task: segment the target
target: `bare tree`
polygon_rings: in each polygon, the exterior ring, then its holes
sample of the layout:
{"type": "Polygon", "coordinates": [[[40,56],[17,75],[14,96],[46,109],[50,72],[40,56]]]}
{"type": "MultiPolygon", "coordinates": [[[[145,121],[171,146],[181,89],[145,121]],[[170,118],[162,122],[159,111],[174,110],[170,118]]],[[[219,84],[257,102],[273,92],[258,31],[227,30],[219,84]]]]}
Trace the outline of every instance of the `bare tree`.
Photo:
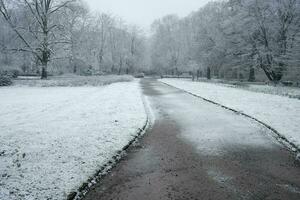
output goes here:
{"type": "Polygon", "coordinates": [[[298,74],[293,72],[289,72],[289,68],[295,68],[300,65],[297,58],[299,54],[300,3],[296,0],[231,0],[229,1],[212,2],[195,12],[184,18],[173,20],[168,16],[156,21],[153,25],[154,34],[151,39],[152,61],[153,69],[157,70],[166,71],[171,68],[186,70],[190,68],[190,63],[197,63],[198,69],[204,72],[209,66],[212,76],[217,76],[222,78],[243,79],[248,76],[250,80],[254,79],[253,75],[260,73],[266,76],[260,76],[262,80],[269,80],[276,83],[289,73],[298,74]]]}
{"type": "Polygon", "coordinates": [[[57,44],[63,42],[56,38],[55,34],[55,30],[59,27],[59,24],[55,24],[53,19],[56,13],[62,9],[62,8],[66,7],[68,3],[72,2],[73,0],[60,1],[56,0],[24,0],[20,1],[24,6],[31,14],[34,20],[36,27],[35,29],[31,29],[27,27],[23,27],[23,30],[29,30],[25,33],[20,29],[14,21],[10,11],[8,7],[9,3],[4,0],[0,0],[0,12],[6,21],[13,30],[24,45],[14,50],[23,51],[32,53],[38,60],[41,64],[42,73],[41,74],[42,79],[47,79],[47,67],[53,53],[53,47],[57,44]],[[29,34],[37,40],[37,46],[29,41],[25,35],[29,34]]]}

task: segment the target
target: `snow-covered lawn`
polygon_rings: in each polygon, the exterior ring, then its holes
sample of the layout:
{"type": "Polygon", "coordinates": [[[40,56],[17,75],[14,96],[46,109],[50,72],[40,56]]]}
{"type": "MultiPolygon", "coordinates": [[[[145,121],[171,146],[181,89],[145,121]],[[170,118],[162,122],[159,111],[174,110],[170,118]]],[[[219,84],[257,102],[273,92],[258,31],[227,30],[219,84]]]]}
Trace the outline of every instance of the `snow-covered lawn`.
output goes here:
{"type": "Polygon", "coordinates": [[[68,193],[77,189],[105,163],[128,143],[136,134],[138,129],[143,127],[147,119],[142,99],[141,89],[138,81],[118,83],[102,87],[52,87],[48,88],[30,87],[10,87],[0,88],[0,200],[25,199],[65,199],[68,193]]]}
{"type": "Polygon", "coordinates": [[[256,85],[252,84],[247,87],[243,88],[250,91],[259,92],[263,93],[270,94],[278,95],[293,98],[300,99],[300,88],[292,87],[279,86],[263,85],[256,85]]]}
{"type": "Polygon", "coordinates": [[[236,88],[225,87],[221,85],[201,82],[193,82],[189,80],[169,79],[162,79],[161,81],[168,84],[213,101],[242,112],[256,118],[273,127],[283,135],[300,149],[300,101],[297,99],[293,99],[286,97],[249,91],[236,88]]]}
{"type": "Polygon", "coordinates": [[[258,92],[268,94],[270,94],[282,96],[293,98],[300,99],[300,87],[291,87],[280,85],[280,84],[276,86],[271,84],[269,85],[262,83],[238,82],[240,81],[230,81],[218,79],[212,79],[208,81],[206,78],[201,78],[200,81],[201,82],[216,84],[222,86],[247,90],[250,91],[258,92]]]}
{"type": "Polygon", "coordinates": [[[17,79],[14,80],[14,85],[17,86],[21,86],[42,87],[66,87],[70,86],[74,87],[87,86],[101,86],[111,84],[117,82],[128,82],[133,80],[133,77],[128,75],[116,75],[94,76],[80,76],[72,74],[66,74],[64,75],[48,77],[50,78],[47,80],[41,80],[40,77],[22,77],[22,76],[17,79]]]}

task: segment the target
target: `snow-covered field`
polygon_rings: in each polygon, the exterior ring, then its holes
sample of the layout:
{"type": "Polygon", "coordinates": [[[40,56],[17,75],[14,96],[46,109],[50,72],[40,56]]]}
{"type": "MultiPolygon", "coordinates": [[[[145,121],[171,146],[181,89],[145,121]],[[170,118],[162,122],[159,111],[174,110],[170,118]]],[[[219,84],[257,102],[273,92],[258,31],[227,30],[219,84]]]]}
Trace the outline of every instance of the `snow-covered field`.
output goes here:
{"type": "Polygon", "coordinates": [[[262,83],[253,83],[247,82],[229,81],[218,79],[212,79],[208,81],[206,78],[201,78],[199,82],[203,82],[215,84],[227,87],[242,89],[250,91],[258,92],[267,94],[271,94],[275,95],[284,96],[286,97],[300,99],[300,88],[298,87],[291,87],[280,85],[280,84],[276,86],[274,85],[269,85],[262,83]]]}
{"type": "Polygon", "coordinates": [[[138,81],[118,83],[102,87],[52,87],[48,88],[32,87],[10,87],[0,88],[0,200],[31,199],[65,199],[68,193],[77,189],[105,163],[128,143],[136,134],[139,128],[143,127],[146,121],[146,115],[142,99],[141,89],[138,81]]]}
{"type": "Polygon", "coordinates": [[[270,94],[278,95],[287,97],[292,98],[300,99],[300,88],[291,87],[279,86],[263,85],[250,85],[247,87],[244,88],[250,91],[259,92],[263,93],[270,94]]]}
{"type": "Polygon", "coordinates": [[[17,78],[19,79],[14,80],[14,85],[19,87],[23,86],[38,87],[70,87],[91,86],[101,86],[111,84],[117,82],[128,82],[133,80],[133,77],[128,75],[116,75],[94,76],[80,76],[72,74],[67,74],[63,75],[50,77],[48,80],[41,80],[40,77],[23,77],[21,76],[17,78]]]}
{"type": "Polygon", "coordinates": [[[297,99],[293,99],[276,95],[267,94],[249,91],[236,88],[225,87],[221,85],[201,82],[193,82],[189,80],[169,79],[162,79],[161,81],[168,84],[192,93],[226,106],[242,112],[256,118],[273,127],[299,148],[300,148],[300,122],[299,124],[300,116],[300,101],[297,99]]]}

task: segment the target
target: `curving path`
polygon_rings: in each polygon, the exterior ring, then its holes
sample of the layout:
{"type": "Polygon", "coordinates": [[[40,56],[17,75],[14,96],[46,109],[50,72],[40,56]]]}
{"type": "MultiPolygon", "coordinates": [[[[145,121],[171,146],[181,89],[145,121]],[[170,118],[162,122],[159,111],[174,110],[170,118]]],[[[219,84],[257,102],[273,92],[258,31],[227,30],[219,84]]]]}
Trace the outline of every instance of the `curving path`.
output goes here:
{"type": "Polygon", "coordinates": [[[156,119],[152,128],[139,143],[130,149],[127,156],[98,184],[86,195],[85,200],[156,200],[160,199],[185,200],[191,199],[208,200],[262,199],[266,200],[270,199],[295,200],[300,200],[300,168],[294,164],[294,156],[272,138],[270,131],[250,120],[214,105],[203,101],[186,93],[158,82],[153,79],[144,79],[141,83],[145,95],[149,97],[156,119]]]}

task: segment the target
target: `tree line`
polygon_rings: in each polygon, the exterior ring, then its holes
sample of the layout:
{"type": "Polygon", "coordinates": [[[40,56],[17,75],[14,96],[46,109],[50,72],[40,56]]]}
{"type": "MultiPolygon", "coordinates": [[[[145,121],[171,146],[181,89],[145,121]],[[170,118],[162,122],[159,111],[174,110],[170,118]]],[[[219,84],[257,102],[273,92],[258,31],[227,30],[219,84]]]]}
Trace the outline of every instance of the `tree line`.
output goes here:
{"type": "Polygon", "coordinates": [[[64,73],[68,72],[77,73],[83,75],[89,75],[107,73],[132,73],[141,69],[145,64],[144,54],[146,46],[146,40],[144,35],[138,27],[125,24],[122,19],[105,13],[94,13],[90,12],[84,1],[78,0],[0,0],[0,64],[2,68],[14,68],[21,69],[22,73],[27,74],[40,74],[42,78],[47,78],[48,73],[64,73]]]}
{"type": "Polygon", "coordinates": [[[184,18],[180,18],[175,15],[169,15],[155,21],[152,26],[151,49],[151,62],[153,70],[162,74],[171,74],[175,75],[185,72],[190,72],[199,76],[210,76],[218,78],[247,80],[251,81],[258,80],[268,80],[274,82],[278,82],[282,80],[300,80],[300,1],[296,0],[230,0],[228,1],[218,1],[209,3],[197,11],[184,18]]]}
{"type": "Polygon", "coordinates": [[[149,73],[178,75],[184,73],[188,73],[198,77],[205,76],[209,78],[234,79],[253,81],[263,81],[268,80],[276,83],[282,80],[300,81],[300,0],[232,0],[211,2],[198,10],[183,18],[173,15],[169,15],[155,21],[151,27],[151,35],[147,37],[137,26],[128,25],[121,19],[106,13],[92,13],[88,8],[83,0],[0,0],[0,68],[15,68],[25,74],[40,74],[42,78],[47,78],[47,74],[72,73],[83,75],[98,75],[110,73],[115,74],[145,72],[149,73]]]}

